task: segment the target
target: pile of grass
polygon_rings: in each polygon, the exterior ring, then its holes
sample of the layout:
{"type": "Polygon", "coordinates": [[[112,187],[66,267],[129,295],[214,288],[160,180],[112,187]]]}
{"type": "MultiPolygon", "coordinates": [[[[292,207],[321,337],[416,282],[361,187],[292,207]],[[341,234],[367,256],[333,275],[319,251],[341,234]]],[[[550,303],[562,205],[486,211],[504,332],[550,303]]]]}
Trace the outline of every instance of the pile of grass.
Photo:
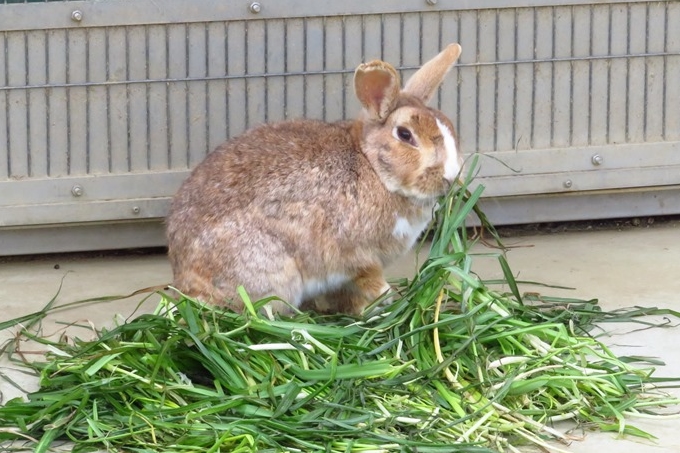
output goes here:
{"type": "Polygon", "coordinates": [[[655,415],[659,409],[679,402],[649,388],[666,380],[652,376],[656,363],[633,357],[618,357],[586,331],[596,322],[653,313],[647,310],[608,314],[600,311],[595,301],[542,298],[540,302],[524,300],[503,255],[497,254],[508,293],[493,290],[472,271],[471,239],[464,227],[465,219],[475,208],[482,188],[470,192],[467,182],[444,199],[436,219],[430,255],[413,279],[396,283],[395,303],[370,309],[363,319],[302,313],[287,319],[268,314],[265,301],[252,301],[242,292],[247,311],[240,315],[165,294],[153,313],[139,316],[112,329],[98,331],[96,340],[48,340],[35,333],[40,320],[54,307],[0,325],[0,329],[23,325],[16,337],[3,348],[19,365],[40,375],[40,390],[7,402],[0,410],[0,440],[15,441],[10,447],[45,452],[59,441],[73,441],[73,451],[196,452],[392,452],[468,452],[517,451],[517,445],[534,444],[557,452],[569,439],[551,426],[554,421],[568,419],[634,435],[649,436],[625,421],[629,414],[655,415]],[[44,360],[26,361],[15,353],[26,338],[42,343],[46,352],[44,360]]]}

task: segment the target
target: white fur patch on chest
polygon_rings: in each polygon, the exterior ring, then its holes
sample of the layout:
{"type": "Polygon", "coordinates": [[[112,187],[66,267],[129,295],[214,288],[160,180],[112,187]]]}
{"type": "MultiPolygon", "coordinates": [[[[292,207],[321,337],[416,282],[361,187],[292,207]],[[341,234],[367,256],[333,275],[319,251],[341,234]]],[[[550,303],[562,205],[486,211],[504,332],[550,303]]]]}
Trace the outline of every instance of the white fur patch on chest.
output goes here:
{"type": "Polygon", "coordinates": [[[397,215],[392,232],[393,237],[399,240],[404,240],[408,248],[412,246],[429,223],[429,219],[420,219],[416,221],[411,221],[408,219],[397,215]]]}

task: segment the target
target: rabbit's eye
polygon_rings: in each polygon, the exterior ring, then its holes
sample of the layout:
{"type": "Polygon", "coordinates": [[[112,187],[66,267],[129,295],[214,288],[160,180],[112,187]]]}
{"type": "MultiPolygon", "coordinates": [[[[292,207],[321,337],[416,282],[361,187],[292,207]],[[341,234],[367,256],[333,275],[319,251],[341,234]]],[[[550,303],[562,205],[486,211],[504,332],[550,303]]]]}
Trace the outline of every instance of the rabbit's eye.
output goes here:
{"type": "Polygon", "coordinates": [[[396,134],[399,139],[400,140],[406,143],[408,143],[414,146],[415,146],[415,143],[412,132],[408,129],[404,127],[400,126],[396,128],[396,134]]]}

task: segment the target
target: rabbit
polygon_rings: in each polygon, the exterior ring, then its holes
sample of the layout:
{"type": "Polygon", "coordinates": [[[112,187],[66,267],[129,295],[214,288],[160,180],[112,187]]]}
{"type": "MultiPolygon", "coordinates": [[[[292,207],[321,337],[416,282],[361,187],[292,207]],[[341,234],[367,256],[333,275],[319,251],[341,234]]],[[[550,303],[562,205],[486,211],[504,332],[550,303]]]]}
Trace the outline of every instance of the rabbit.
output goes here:
{"type": "Polygon", "coordinates": [[[274,313],[290,314],[300,307],[359,316],[365,307],[390,290],[382,269],[410,249],[429,224],[437,201],[456,180],[463,164],[452,122],[441,112],[426,105],[462,52],[459,44],[450,44],[409,79],[402,91],[399,73],[390,64],[377,60],[359,65],[354,74],[354,88],[362,109],[356,120],[329,123],[313,120],[294,120],[258,126],[220,145],[194,169],[173,198],[166,224],[169,258],[173,272],[174,288],[203,302],[221,305],[239,312],[245,308],[236,288],[242,284],[252,301],[275,295],[269,303],[274,313]]]}

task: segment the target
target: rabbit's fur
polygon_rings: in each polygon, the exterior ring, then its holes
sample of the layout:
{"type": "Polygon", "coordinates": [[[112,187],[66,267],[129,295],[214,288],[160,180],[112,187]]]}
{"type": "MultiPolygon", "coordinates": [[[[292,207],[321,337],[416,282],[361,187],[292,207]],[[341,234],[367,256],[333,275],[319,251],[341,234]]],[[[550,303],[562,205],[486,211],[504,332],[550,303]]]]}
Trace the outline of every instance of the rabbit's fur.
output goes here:
{"type": "MultiPolygon", "coordinates": [[[[297,307],[303,304],[325,311],[359,314],[365,306],[390,289],[383,276],[383,267],[410,249],[430,221],[437,198],[448,191],[462,166],[452,123],[442,113],[425,105],[459,56],[460,46],[453,43],[417,71],[402,90],[397,71],[388,64],[378,60],[358,66],[355,75],[355,92],[364,109],[357,120],[334,123],[304,120],[259,126],[219,146],[196,167],[174,197],[167,221],[168,252],[174,275],[174,286],[183,293],[237,310],[244,308],[235,288],[242,284],[253,300],[275,295],[297,307]]],[[[273,311],[288,311],[285,302],[273,301],[273,311]]]]}

